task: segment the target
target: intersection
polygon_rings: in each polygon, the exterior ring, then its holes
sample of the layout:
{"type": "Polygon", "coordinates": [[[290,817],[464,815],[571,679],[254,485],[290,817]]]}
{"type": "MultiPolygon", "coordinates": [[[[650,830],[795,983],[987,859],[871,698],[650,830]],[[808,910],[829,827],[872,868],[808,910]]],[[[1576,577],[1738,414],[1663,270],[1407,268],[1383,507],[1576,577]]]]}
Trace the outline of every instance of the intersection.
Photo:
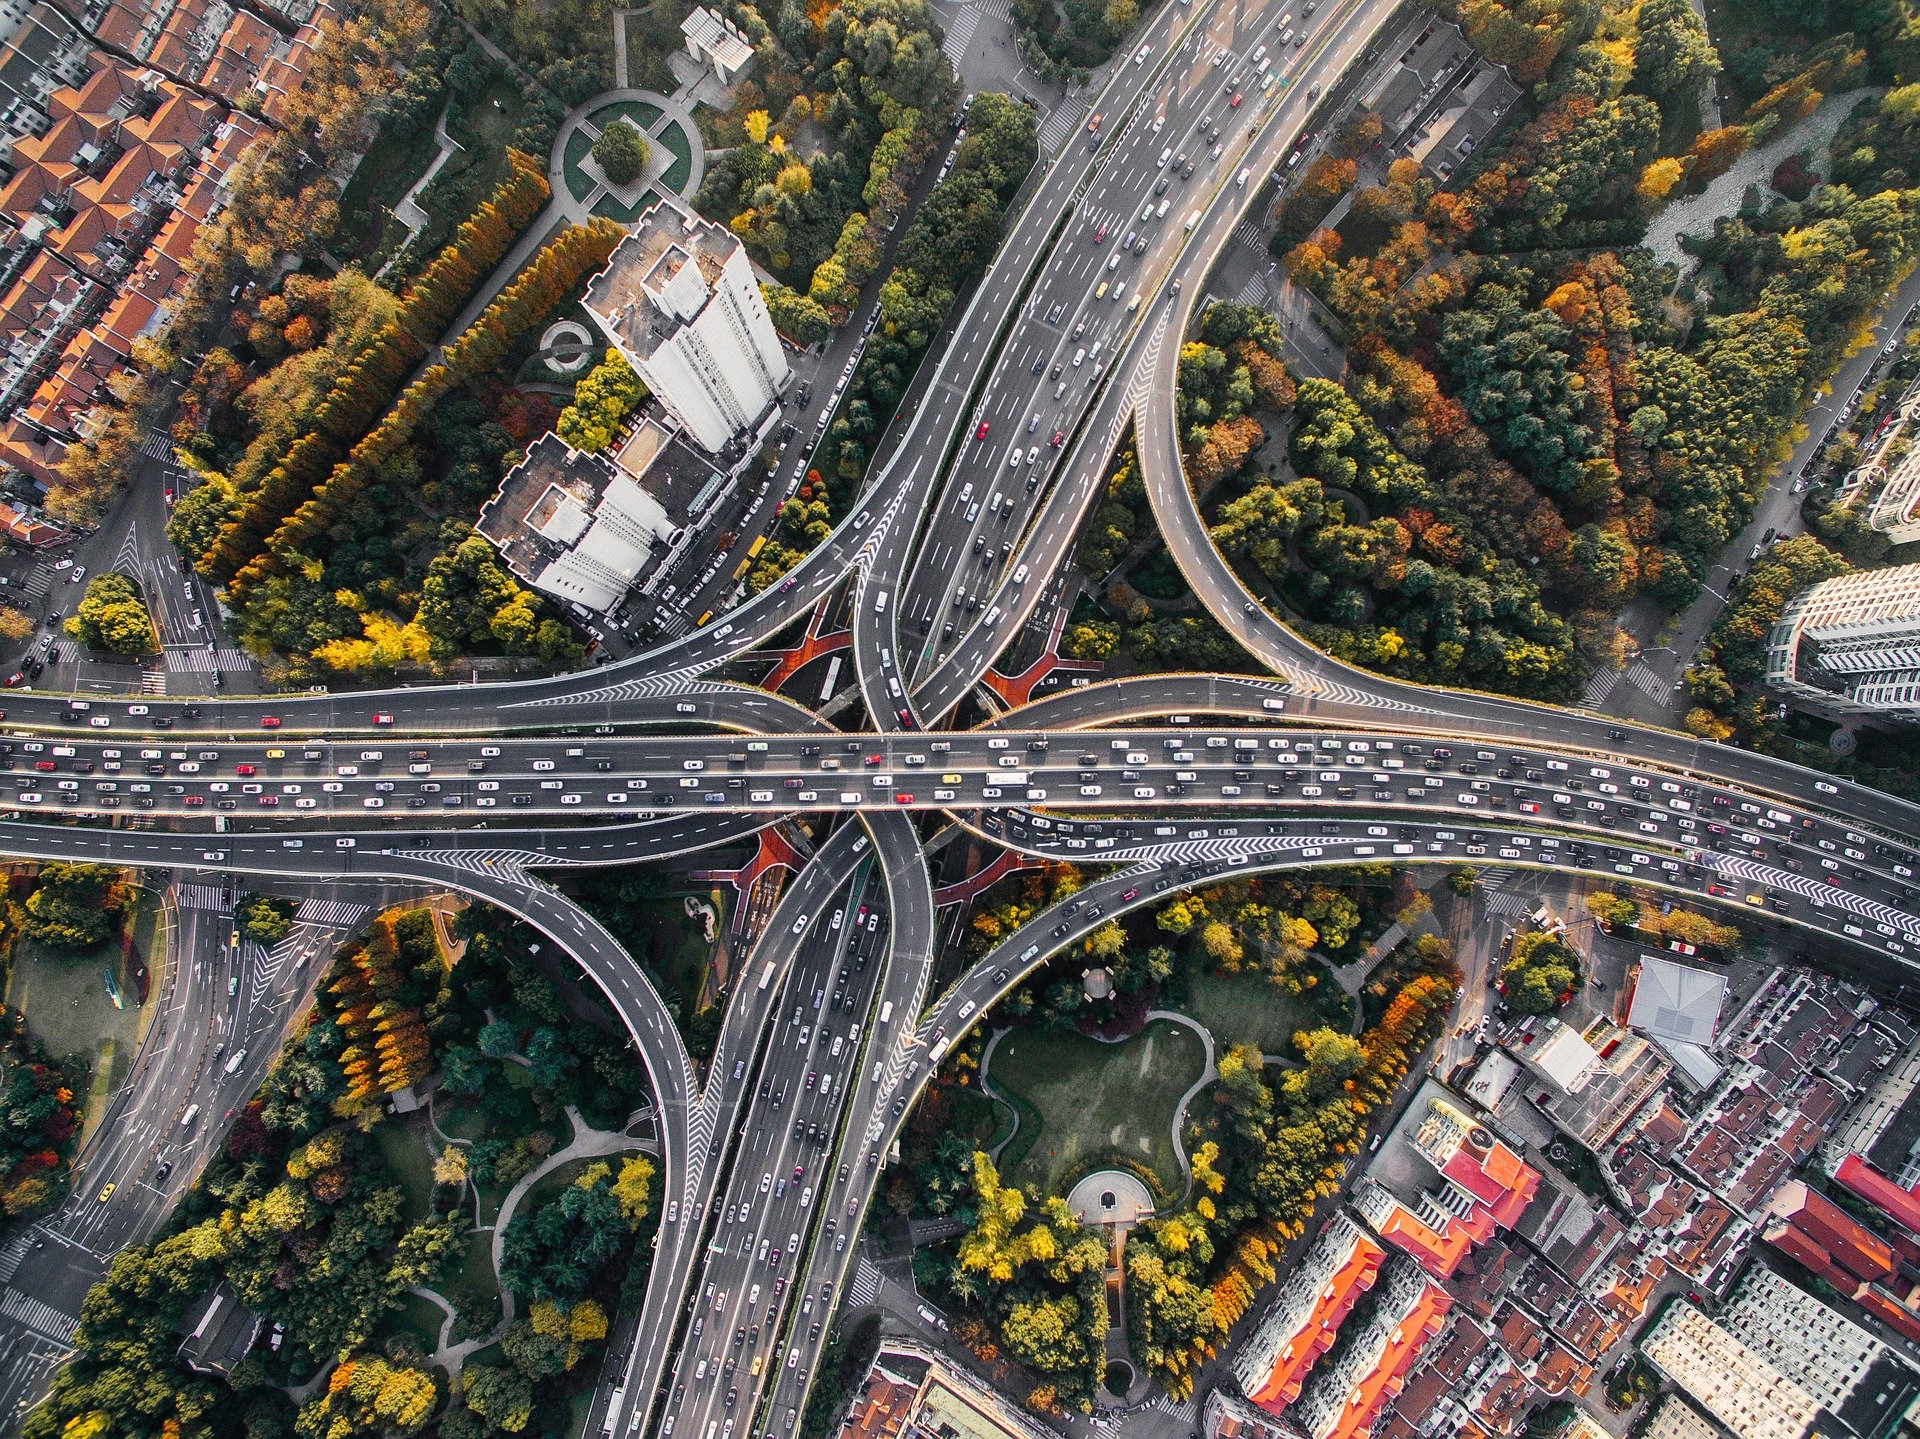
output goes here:
{"type": "Polygon", "coordinates": [[[1523,702],[1391,682],[1324,657],[1258,605],[1212,546],[1180,465],[1172,404],[1178,352],[1213,261],[1286,153],[1313,129],[1392,11],[1366,0],[1292,10],[1280,0],[1197,0],[1164,8],[1093,103],[1094,124],[1030,183],[1000,251],[848,516],[781,584],[680,640],[599,670],[523,683],[232,699],[75,700],[36,692],[7,695],[0,782],[0,853],[226,874],[377,878],[452,887],[515,914],[559,944],[612,1001],[641,1053],[660,1114],[662,1226],[635,1341],[596,1400],[590,1432],[720,1439],[794,1431],[890,1145],[948,1047],[1058,950],[1172,889],[1270,869],[1376,863],[1558,867],[1607,876],[1816,932],[1910,966],[1920,962],[1920,812],[1906,802],[1755,754],[1523,702]],[[1196,596],[1271,676],[1165,675],[1062,691],[972,729],[944,728],[1062,571],[1129,419],[1158,524],[1196,596]],[[654,987],[615,939],[538,871],[664,859],[736,840],[800,814],[833,825],[745,960],[711,1066],[698,1073],[654,987]],[[1105,867],[933,995],[934,907],[922,837],[944,823],[1029,854],[1105,867]],[[849,581],[855,675],[871,721],[865,734],[839,730],[792,700],[712,676],[831,601],[849,581]],[[1293,21],[1304,43],[1281,49],[1276,35],[1293,21]]]}

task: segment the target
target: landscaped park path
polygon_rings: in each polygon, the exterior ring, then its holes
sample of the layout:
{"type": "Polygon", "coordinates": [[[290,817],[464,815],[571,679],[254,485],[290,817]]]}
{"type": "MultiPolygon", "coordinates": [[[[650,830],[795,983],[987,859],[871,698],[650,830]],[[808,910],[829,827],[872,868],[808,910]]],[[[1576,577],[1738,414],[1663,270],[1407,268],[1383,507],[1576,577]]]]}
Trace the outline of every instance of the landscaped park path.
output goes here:
{"type": "MultiPolygon", "coordinates": [[[[650,1106],[635,1112],[621,1131],[600,1130],[588,1125],[575,1106],[567,1105],[565,1111],[574,1135],[566,1146],[550,1154],[507,1190],[491,1228],[490,1251],[496,1283],[500,1272],[505,1232],[524,1195],[540,1180],[570,1160],[608,1157],[640,1151],[657,1153],[657,1142],[630,1132],[653,1114],[650,1106]]],[[[469,1354],[492,1343],[515,1316],[515,1298],[503,1284],[498,1286],[503,1314],[494,1329],[454,1344],[449,1336],[456,1316],[451,1304],[439,1293],[417,1285],[408,1291],[436,1305],[445,1315],[432,1361],[453,1374],[469,1354]]],[[[434,1124],[434,1133],[451,1147],[465,1147],[468,1141],[450,1139],[434,1124]]],[[[488,1226],[480,1226],[480,1232],[488,1232],[488,1226]]]]}

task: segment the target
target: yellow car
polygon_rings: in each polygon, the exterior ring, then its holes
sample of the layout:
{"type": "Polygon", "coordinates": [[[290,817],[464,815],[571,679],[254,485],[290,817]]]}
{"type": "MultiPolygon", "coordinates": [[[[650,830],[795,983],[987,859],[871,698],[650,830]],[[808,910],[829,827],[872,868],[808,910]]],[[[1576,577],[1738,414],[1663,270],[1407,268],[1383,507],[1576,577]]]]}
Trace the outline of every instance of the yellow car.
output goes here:
{"type": "Polygon", "coordinates": [[[762,1356],[756,1355],[753,1359],[750,1368],[750,1377],[757,1377],[761,1372],[763,1365],[763,1360],[762,1356]]]}
{"type": "Polygon", "coordinates": [[[98,1202],[105,1203],[112,1195],[115,1191],[116,1186],[115,1183],[109,1182],[101,1190],[98,1197],[98,1202]]]}
{"type": "Polygon", "coordinates": [[[949,774],[943,774],[940,778],[942,784],[951,786],[963,783],[963,778],[960,774],[954,773],[949,774]]]}
{"type": "Polygon", "coordinates": [[[266,751],[266,758],[276,760],[284,758],[286,751],[282,748],[271,748],[266,751]]]}

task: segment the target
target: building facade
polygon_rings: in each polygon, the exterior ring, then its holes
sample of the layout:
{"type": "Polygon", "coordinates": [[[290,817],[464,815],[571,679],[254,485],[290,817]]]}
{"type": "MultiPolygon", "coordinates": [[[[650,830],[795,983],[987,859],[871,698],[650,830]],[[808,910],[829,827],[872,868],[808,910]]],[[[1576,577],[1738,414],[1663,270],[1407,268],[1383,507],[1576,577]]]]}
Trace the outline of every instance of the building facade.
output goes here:
{"type": "Polygon", "coordinates": [[[668,412],[708,453],[718,453],[768,415],[792,375],[743,245],[728,229],[701,218],[669,196],[650,209],[588,285],[583,305],[668,412]]]}
{"type": "Polygon", "coordinates": [[[1920,564],[1836,576],[1814,586],[1789,604],[1770,637],[1767,682],[1779,691],[1807,702],[1810,707],[1834,714],[1866,714],[1906,720],[1920,719],[1920,564]]]}

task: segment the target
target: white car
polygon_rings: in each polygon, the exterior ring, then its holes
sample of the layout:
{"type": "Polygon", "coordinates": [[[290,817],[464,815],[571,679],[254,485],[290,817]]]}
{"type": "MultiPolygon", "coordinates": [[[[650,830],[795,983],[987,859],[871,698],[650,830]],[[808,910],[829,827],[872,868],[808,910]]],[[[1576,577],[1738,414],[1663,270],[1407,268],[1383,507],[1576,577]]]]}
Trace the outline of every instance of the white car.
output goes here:
{"type": "Polygon", "coordinates": [[[95,715],[89,718],[89,726],[97,728],[107,728],[110,724],[110,718],[105,715],[95,715]]]}

